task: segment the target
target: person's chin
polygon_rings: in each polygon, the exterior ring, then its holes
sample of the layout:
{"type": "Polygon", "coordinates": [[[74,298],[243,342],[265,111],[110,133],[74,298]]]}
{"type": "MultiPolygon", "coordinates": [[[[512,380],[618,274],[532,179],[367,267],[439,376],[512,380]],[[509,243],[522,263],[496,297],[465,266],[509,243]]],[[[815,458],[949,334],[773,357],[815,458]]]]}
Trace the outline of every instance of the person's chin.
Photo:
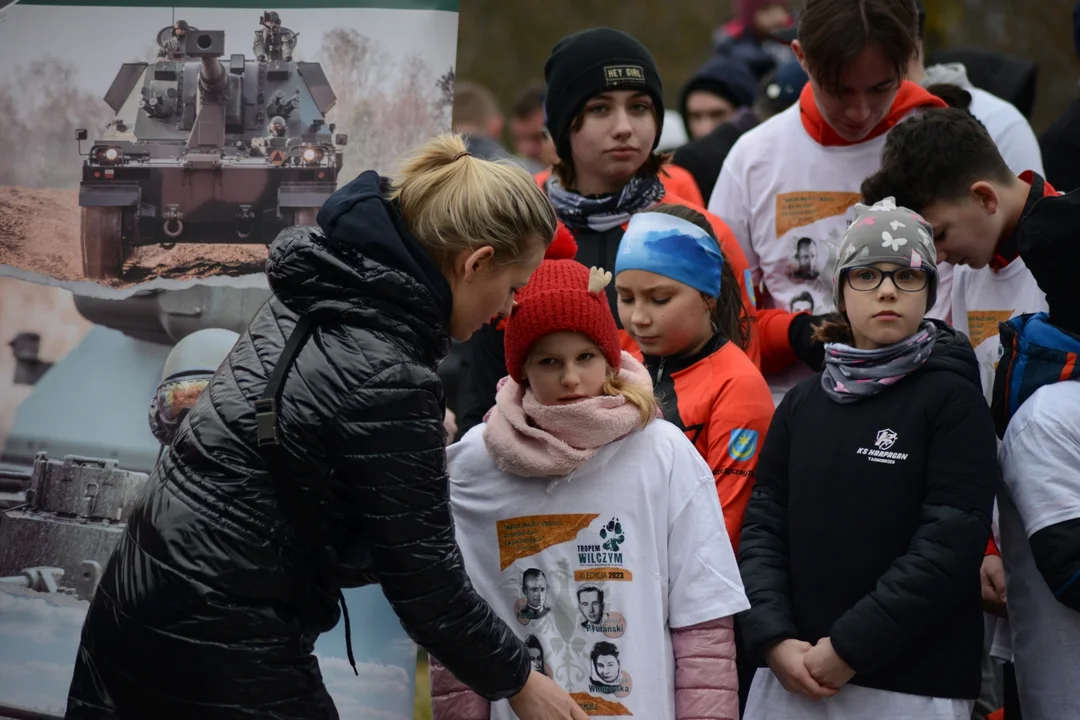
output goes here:
{"type": "Polygon", "coordinates": [[[465,321],[452,319],[450,323],[450,335],[453,340],[460,342],[466,342],[477,332],[481,329],[483,323],[474,325],[465,321]]]}
{"type": "Polygon", "coordinates": [[[645,162],[647,155],[642,156],[638,156],[632,159],[618,159],[608,156],[604,174],[608,181],[613,184],[620,184],[629,181],[638,171],[645,162]]]}
{"type": "Polygon", "coordinates": [[[631,335],[631,337],[638,346],[642,353],[653,356],[662,356],[666,355],[668,350],[666,342],[661,338],[641,338],[631,335]]]}
{"type": "Polygon", "coordinates": [[[843,123],[839,123],[833,126],[833,130],[844,140],[848,142],[857,143],[862,141],[868,136],[875,126],[874,124],[869,124],[856,126],[848,125],[843,123]]]}

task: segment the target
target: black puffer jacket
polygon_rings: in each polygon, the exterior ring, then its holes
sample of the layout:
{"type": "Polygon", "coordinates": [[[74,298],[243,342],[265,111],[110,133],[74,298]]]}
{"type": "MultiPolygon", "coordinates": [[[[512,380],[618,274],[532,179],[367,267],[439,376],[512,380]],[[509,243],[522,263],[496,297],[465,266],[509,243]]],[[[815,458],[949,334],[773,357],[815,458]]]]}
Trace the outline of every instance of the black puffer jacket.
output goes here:
{"type": "MultiPolygon", "coordinates": [[[[279,507],[274,485],[257,450],[254,407],[300,313],[309,315],[314,327],[284,382],[277,420],[291,476],[316,503],[342,563],[337,572],[345,587],[378,581],[409,634],[461,680],[492,700],[519,692],[531,669],[525,647],[471,588],[454,538],[445,470],[444,397],[434,369],[449,348],[448,320],[453,296],[443,276],[404,227],[395,207],[382,198],[387,182],[369,171],[336,193],[318,214],[323,233],[297,228],[285,231],[272,247],[266,271],[275,297],[261,308],[183,424],[149,480],[148,489],[108,565],[87,616],[70,692],[67,718],[338,718],[311,651],[317,635],[338,624],[337,587],[319,588],[312,579],[310,558],[279,507]]],[[[362,619],[353,618],[356,633],[363,633],[362,619]]]]}
{"type": "Polygon", "coordinates": [[[842,406],[826,396],[818,374],[794,387],[778,406],[759,457],[756,482],[745,514],[737,558],[751,607],[738,618],[749,659],[760,663],[769,647],[790,637],[815,644],[828,636],[836,652],[856,671],[851,684],[922,696],[973,699],[979,695],[983,630],[979,572],[988,537],[998,471],[994,425],[981,388],[977,360],[967,338],[936,320],[938,338],[924,367],[875,395],[842,406]]]}

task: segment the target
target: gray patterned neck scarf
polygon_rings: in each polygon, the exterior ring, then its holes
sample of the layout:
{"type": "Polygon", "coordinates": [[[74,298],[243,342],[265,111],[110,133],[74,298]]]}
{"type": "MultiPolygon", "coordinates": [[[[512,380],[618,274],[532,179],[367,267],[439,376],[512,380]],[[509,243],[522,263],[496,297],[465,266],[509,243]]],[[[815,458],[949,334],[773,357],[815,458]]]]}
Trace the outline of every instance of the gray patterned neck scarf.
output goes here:
{"type": "Polygon", "coordinates": [[[627,223],[632,215],[657,203],[664,197],[665,189],[658,176],[634,176],[620,192],[593,197],[584,195],[563,188],[555,176],[551,175],[546,183],[547,195],[559,218],[571,230],[590,230],[596,232],[604,232],[627,223]]]}
{"type": "Polygon", "coordinates": [[[842,404],[854,403],[863,397],[871,396],[894,384],[921,367],[929,358],[937,336],[937,328],[930,320],[923,320],[918,331],[907,338],[889,346],[873,350],[863,350],[841,343],[829,343],[825,345],[825,366],[821,381],[824,390],[833,401],[842,404]]]}

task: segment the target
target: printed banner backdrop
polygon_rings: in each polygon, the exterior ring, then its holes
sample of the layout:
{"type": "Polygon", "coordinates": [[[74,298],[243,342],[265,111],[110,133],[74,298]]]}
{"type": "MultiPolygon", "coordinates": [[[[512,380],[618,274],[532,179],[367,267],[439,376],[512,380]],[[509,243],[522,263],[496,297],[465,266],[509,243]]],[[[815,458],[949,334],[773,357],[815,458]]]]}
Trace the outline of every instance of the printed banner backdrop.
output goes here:
{"type": "MultiPolygon", "coordinates": [[[[242,331],[267,293],[264,271],[267,244],[288,224],[313,224],[316,209],[334,189],[369,168],[389,173],[401,152],[450,126],[458,16],[456,0],[241,0],[174,7],[143,0],[91,4],[77,0],[0,2],[0,105],[8,109],[0,126],[0,480],[0,537],[16,513],[22,522],[38,511],[26,506],[25,485],[37,451],[58,462],[72,456],[118,462],[121,470],[150,473],[159,447],[147,424],[148,409],[171,347],[188,334],[210,326],[242,331]],[[182,48],[172,29],[181,19],[189,26],[182,48]]],[[[72,591],[69,570],[59,593],[27,588],[9,580],[31,567],[78,567],[77,552],[46,542],[14,554],[0,542],[0,707],[17,706],[62,716],[87,602],[72,591]]],[[[319,639],[315,649],[325,681],[344,720],[406,720],[412,717],[417,652],[377,586],[346,591],[359,678],[347,661],[343,624],[319,639]]],[[[32,519],[61,524],[63,519],[45,512],[32,519]]]]}
{"type": "MultiPolygon", "coordinates": [[[[63,535],[67,518],[26,508],[26,490],[14,491],[8,478],[30,473],[35,453],[44,451],[50,460],[78,457],[117,460],[122,470],[151,473],[159,447],[148,426],[147,412],[170,348],[168,344],[141,340],[112,328],[90,322],[83,314],[86,307],[69,290],[0,276],[0,428],[0,617],[0,718],[10,705],[62,716],[88,602],[72,594],[71,577],[65,577],[58,592],[42,592],[21,587],[9,581],[31,567],[77,567],[87,547],[63,535]],[[42,522],[48,528],[31,548],[14,541],[17,523],[42,522]]],[[[343,623],[319,638],[315,647],[323,678],[343,720],[412,720],[417,652],[377,586],[344,590],[349,611],[358,677],[348,663],[343,623]]],[[[139,299],[112,301],[118,308],[139,299]]]]}
{"type": "Polygon", "coordinates": [[[158,0],[22,0],[0,10],[0,106],[6,108],[0,141],[0,274],[67,288],[79,294],[115,298],[154,288],[182,288],[198,284],[264,287],[266,249],[283,227],[314,223],[317,210],[333,190],[369,167],[388,173],[400,152],[450,126],[457,31],[457,0],[230,0],[173,6],[158,0]],[[181,39],[172,28],[181,20],[189,27],[181,39]]]}
{"type": "MultiPolygon", "coordinates": [[[[344,631],[341,625],[318,639],[315,651],[326,687],[333,698],[342,720],[413,720],[416,648],[401,630],[378,586],[345,591],[353,632],[354,653],[359,677],[354,673],[345,653],[344,631]]],[[[62,593],[38,593],[0,583],[0,717],[6,717],[3,708],[13,706],[63,717],[75,658],[88,605],[86,601],[62,593]]]]}

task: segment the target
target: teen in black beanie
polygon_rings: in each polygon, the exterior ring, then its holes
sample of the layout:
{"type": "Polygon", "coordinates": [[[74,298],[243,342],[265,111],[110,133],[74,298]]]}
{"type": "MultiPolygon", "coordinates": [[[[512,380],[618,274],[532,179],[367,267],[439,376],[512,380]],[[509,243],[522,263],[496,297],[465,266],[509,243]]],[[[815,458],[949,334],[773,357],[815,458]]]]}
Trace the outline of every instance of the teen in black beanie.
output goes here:
{"type": "Polygon", "coordinates": [[[547,126],[561,160],[565,162],[571,159],[570,136],[571,124],[588,99],[606,92],[625,90],[641,90],[650,96],[659,112],[653,150],[657,147],[661,136],[663,119],[663,89],[655,61],[646,47],[635,38],[623,32],[609,28],[594,28],[570,35],[557,43],[545,65],[547,126]]]}

